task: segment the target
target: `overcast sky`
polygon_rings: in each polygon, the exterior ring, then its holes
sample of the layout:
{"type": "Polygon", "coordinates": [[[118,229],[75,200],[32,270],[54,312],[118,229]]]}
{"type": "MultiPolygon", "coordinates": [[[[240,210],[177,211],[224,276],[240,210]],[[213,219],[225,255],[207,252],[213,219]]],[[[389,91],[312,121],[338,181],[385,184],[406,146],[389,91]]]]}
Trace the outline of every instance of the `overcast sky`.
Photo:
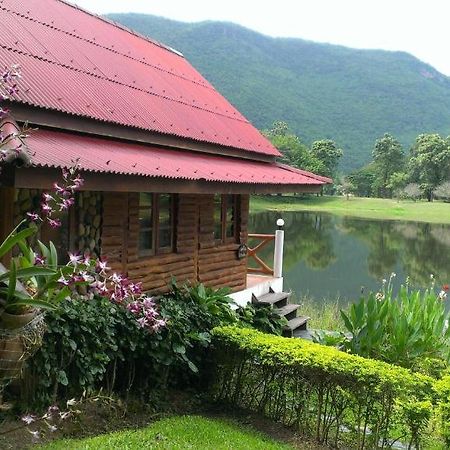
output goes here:
{"type": "Polygon", "coordinates": [[[450,76],[450,0],[258,0],[226,0],[222,1],[206,0],[130,0],[122,1],[100,0],[71,0],[76,4],[98,14],[105,14],[109,12],[137,12],[157,15],[177,20],[190,22],[208,20],[231,21],[271,36],[296,37],[322,42],[326,42],[358,48],[371,48],[406,51],[430,64],[443,73],[450,76]]]}

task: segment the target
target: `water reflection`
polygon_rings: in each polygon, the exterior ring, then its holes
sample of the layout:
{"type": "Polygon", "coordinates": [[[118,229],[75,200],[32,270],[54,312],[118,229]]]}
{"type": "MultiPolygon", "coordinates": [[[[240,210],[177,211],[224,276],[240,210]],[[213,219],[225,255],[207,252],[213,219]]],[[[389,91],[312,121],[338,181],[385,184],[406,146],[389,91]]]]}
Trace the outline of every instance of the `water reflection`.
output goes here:
{"type": "MultiPolygon", "coordinates": [[[[389,277],[392,271],[398,274],[397,280],[402,283],[408,275],[414,287],[427,287],[430,283],[430,274],[434,274],[438,284],[450,282],[450,225],[409,222],[368,220],[348,217],[343,218],[323,213],[286,212],[281,215],[285,221],[286,238],[284,268],[286,286],[299,293],[309,293],[318,299],[339,297],[348,300],[352,300],[358,297],[362,289],[377,290],[382,279],[389,277]]],[[[250,218],[250,233],[272,233],[275,228],[275,223],[280,214],[272,212],[253,214],[250,218]]],[[[263,256],[271,265],[271,260],[273,248],[266,248],[263,256]]]]}

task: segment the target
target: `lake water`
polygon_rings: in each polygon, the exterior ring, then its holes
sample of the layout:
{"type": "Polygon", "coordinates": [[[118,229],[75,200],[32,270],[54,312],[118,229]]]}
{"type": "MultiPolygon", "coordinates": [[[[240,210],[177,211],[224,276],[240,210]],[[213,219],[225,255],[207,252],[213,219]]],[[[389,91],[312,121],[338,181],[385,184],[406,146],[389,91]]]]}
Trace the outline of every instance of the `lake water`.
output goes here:
{"type": "MultiPolygon", "coordinates": [[[[273,233],[276,228],[276,220],[281,216],[285,221],[284,276],[286,288],[300,295],[307,294],[318,300],[334,300],[338,298],[344,303],[356,300],[362,291],[378,290],[384,277],[388,279],[392,272],[397,274],[395,281],[398,287],[409,276],[411,286],[423,288],[430,286],[430,274],[434,275],[437,287],[450,282],[450,225],[397,221],[375,220],[335,216],[331,214],[308,212],[263,212],[250,215],[249,233],[273,233]]],[[[263,258],[273,266],[273,244],[262,251],[263,258]]]]}

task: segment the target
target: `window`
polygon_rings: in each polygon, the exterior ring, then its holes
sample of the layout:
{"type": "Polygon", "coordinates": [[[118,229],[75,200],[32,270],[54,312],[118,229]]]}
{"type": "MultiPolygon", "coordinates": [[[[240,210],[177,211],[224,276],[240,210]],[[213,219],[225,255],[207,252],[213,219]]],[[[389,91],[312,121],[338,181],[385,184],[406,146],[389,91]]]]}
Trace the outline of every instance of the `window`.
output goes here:
{"type": "Polygon", "coordinates": [[[237,242],[238,206],[239,197],[236,195],[222,195],[216,194],[214,198],[214,235],[216,242],[226,243],[227,242],[237,242]]]}
{"type": "Polygon", "coordinates": [[[159,254],[172,252],[173,248],[174,234],[174,206],[175,204],[174,195],[170,194],[162,194],[140,193],[139,202],[139,254],[142,256],[159,254]]]}

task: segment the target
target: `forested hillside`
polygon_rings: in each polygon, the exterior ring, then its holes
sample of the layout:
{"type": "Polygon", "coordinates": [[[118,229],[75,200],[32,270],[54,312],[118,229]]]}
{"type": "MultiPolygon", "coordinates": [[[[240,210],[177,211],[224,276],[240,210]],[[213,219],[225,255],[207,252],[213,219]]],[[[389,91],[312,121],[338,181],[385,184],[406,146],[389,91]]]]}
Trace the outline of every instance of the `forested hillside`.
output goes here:
{"type": "Polygon", "coordinates": [[[450,79],[407,53],[376,50],[359,50],[333,45],[316,43],[300,39],[271,38],[234,24],[217,22],[183,23],[153,16],[133,14],[113,14],[110,18],[182,52],[191,63],[223,94],[260,129],[269,128],[275,120],[285,121],[307,144],[319,139],[333,139],[344,151],[341,166],[341,171],[348,172],[370,161],[372,149],[376,139],[389,131],[408,149],[418,134],[436,132],[445,135],[450,134],[450,79]]]}

